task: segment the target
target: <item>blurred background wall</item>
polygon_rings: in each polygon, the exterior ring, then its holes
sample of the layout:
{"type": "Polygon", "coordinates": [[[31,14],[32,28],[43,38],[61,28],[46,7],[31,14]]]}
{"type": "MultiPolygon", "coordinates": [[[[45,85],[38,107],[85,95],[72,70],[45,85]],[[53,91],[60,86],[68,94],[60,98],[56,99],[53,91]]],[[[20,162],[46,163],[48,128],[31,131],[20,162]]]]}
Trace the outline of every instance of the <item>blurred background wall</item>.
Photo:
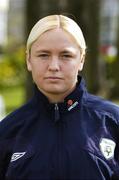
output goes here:
{"type": "Polygon", "coordinates": [[[20,106],[28,100],[29,100],[33,93],[33,85],[32,80],[30,74],[26,71],[25,56],[25,44],[29,33],[31,29],[36,22],[40,18],[50,14],[63,14],[67,15],[75,20],[79,24],[83,31],[87,44],[87,53],[84,71],[83,70],[83,75],[86,79],[87,85],[89,92],[93,93],[115,102],[119,104],[119,0],[52,0],[0,0],[0,94],[4,102],[5,111],[4,116],[20,106]]]}

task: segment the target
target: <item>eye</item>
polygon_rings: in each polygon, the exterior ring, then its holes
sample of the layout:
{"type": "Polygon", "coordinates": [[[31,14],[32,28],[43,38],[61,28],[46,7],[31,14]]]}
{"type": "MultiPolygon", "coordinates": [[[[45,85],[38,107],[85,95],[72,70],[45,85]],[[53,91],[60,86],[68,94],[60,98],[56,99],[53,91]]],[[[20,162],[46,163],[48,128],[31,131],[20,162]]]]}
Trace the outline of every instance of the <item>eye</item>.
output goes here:
{"type": "Polygon", "coordinates": [[[72,56],[68,54],[65,54],[64,57],[71,58],[72,56]]]}
{"type": "Polygon", "coordinates": [[[72,55],[70,54],[63,54],[61,55],[62,59],[66,59],[67,60],[72,58],[72,55]]]}
{"type": "Polygon", "coordinates": [[[48,59],[49,58],[49,54],[45,53],[41,53],[36,56],[39,57],[41,59],[48,59]]]}

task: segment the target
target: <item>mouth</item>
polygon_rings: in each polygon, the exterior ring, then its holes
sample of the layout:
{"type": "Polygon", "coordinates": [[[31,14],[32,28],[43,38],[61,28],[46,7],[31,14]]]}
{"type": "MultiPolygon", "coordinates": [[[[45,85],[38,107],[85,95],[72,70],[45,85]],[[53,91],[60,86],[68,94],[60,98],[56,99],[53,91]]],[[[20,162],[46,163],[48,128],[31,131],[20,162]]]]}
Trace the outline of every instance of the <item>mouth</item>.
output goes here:
{"type": "Polygon", "coordinates": [[[56,80],[60,80],[64,79],[60,77],[48,76],[50,77],[45,77],[45,79],[50,79],[48,80],[52,79],[56,80]]]}
{"type": "Polygon", "coordinates": [[[60,77],[48,76],[50,77],[46,77],[45,80],[47,80],[49,82],[56,83],[63,80],[64,79],[60,77]]]}

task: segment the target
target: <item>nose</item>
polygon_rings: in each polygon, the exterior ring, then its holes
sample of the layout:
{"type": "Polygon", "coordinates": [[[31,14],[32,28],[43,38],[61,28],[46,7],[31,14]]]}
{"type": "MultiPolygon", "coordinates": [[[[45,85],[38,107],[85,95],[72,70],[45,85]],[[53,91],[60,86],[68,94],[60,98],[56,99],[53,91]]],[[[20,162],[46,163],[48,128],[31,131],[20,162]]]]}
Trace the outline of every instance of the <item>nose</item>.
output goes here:
{"type": "Polygon", "coordinates": [[[49,62],[48,69],[50,71],[59,71],[60,69],[60,65],[59,58],[55,56],[51,58],[49,62]]]}

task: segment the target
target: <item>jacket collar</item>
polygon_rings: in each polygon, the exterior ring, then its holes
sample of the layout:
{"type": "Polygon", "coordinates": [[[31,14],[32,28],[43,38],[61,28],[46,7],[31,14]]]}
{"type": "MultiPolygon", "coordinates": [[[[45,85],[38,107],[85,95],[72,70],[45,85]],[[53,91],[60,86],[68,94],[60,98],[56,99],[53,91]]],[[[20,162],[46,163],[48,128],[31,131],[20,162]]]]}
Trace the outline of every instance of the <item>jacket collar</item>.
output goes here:
{"type": "MultiPolygon", "coordinates": [[[[77,105],[81,105],[82,102],[85,98],[87,93],[87,89],[86,88],[84,79],[80,76],[78,78],[78,82],[76,87],[74,91],[71,93],[65,98],[63,103],[59,103],[57,104],[60,110],[60,112],[70,111],[74,109],[77,105]]],[[[34,97],[35,101],[38,106],[42,106],[47,109],[51,109],[54,108],[55,104],[51,103],[50,104],[46,96],[40,92],[40,91],[35,85],[35,89],[34,93],[35,91],[34,97]]]]}

